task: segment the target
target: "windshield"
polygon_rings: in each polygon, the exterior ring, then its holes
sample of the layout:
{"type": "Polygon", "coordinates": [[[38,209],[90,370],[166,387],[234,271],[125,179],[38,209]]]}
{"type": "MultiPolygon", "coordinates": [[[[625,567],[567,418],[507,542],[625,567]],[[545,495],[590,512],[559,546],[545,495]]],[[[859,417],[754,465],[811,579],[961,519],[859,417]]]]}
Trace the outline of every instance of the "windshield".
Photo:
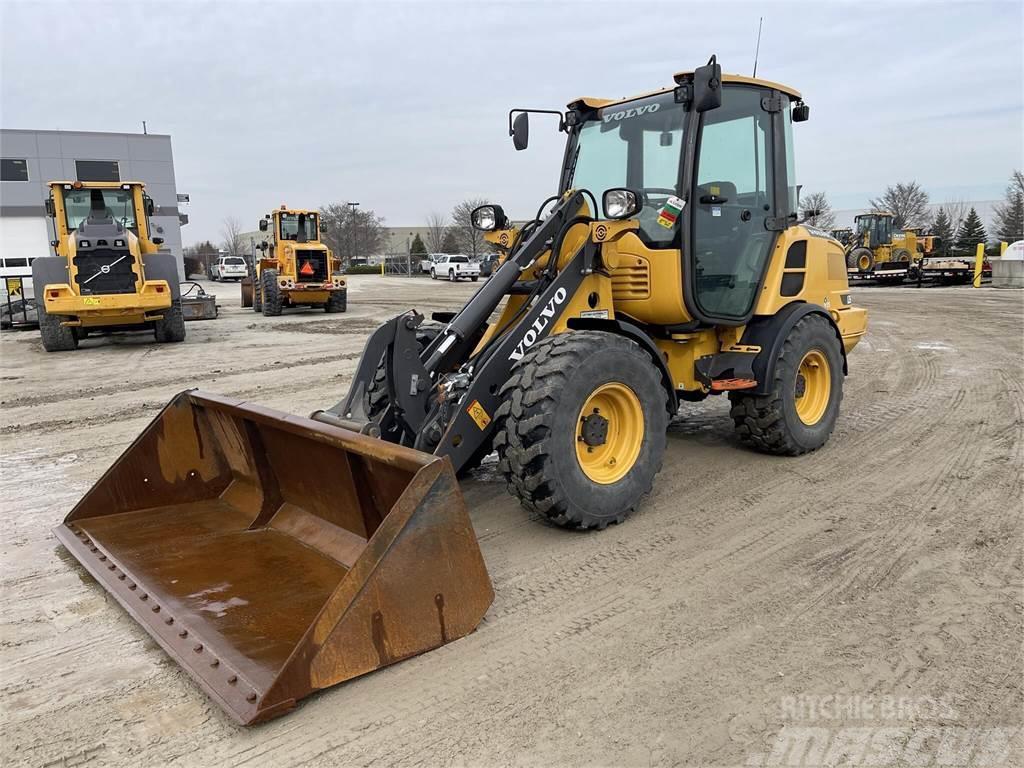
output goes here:
{"type": "Polygon", "coordinates": [[[240,257],[228,257],[223,260],[223,264],[232,265],[244,265],[244,260],[240,257]]]}
{"type": "Polygon", "coordinates": [[[97,211],[102,210],[103,218],[112,218],[124,228],[136,230],[136,222],[132,191],[121,189],[82,189],[63,190],[66,224],[69,231],[75,230],[90,214],[94,198],[97,211]]]}
{"type": "Polygon", "coordinates": [[[659,212],[670,196],[678,196],[683,133],[686,116],[685,104],[675,104],[673,92],[669,91],[660,95],[609,106],[598,111],[595,119],[586,122],[580,127],[575,153],[575,168],[568,181],[569,188],[590,190],[600,202],[604,190],[623,186],[644,194],[644,206],[638,217],[643,238],[651,244],[666,246],[673,240],[678,227],[658,224],[659,212]]]}
{"type": "Polygon", "coordinates": [[[457,257],[450,257],[448,262],[455,263],[468,263],[468,257],[455,256],[457,257]]]}
{"type": "Polygon", "coordinates": [[[314,214],[282,213],[280,215],[280,235],[282,240],[305,241],[317,241],[317,216],[314,214]],[[304,238],[299,236],[300,230],[304,232],[304,238]]]}

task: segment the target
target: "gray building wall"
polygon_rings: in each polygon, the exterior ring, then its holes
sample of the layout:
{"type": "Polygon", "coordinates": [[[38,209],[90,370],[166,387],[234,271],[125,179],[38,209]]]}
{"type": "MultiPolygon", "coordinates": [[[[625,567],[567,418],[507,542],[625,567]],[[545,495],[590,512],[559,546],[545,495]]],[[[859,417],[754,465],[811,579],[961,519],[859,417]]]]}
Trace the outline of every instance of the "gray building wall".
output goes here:
{"type": "Polygon", "coordinates": [[[62,180],[77,181],[76,160],[97,160],[118,161],[120,181],[141,181],[154,201],[156,214],[151,218],[154,233],[165,238],[161,250],[170,250],[177,258],[181,272],[182,238],[170,135],[38,130],[0,129],[0,154],[3,158],[26,159],[29,177],[28,182],[0,181],[0,217],[46,217],[44,203],[48,196],[47,182],[62,180]]]}

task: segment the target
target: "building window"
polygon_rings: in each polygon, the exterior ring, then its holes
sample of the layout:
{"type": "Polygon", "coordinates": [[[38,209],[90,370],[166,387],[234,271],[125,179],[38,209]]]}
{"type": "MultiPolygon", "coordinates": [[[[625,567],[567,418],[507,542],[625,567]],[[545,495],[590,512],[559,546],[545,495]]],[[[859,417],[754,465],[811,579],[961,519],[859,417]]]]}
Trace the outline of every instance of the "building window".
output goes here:
{"type": "Polygon", "coordinates": [[[27,163],[25,159],[15,159],[3,158],[0,162],[0,181],[6,181],[25,182],[29,181],[27,163]]]}
{"type": "Polygon", "coordinates": [[[120,181],[118,162],[114,161],[80,160],[76,160],[76,166],[77,180],[85,182],[115,182],[120,181]]]}

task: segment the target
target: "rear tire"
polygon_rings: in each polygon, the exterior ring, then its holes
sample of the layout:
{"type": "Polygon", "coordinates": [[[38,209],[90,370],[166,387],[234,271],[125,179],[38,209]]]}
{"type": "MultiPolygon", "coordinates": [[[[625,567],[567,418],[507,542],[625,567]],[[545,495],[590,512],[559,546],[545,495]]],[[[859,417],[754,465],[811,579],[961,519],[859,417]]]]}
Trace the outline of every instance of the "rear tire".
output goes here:
{"type": "Polygon", "coordinates": [[[449,270],[449,281],[452,282],[456,282],[457,280],[455,273],[453,270],[449,270]]]}
{"type": "Polygon", "coordinates": [[[572,331],[541,340],[514,367],[502,390],[504,401],[496,413],[496,435],[494,443],[509,491],[523,506],[558,526],[576,529],[602,528],[623,521],[649,492],[663,461],[668,421],[668,399],[658,371],[647,354],[634,341],[600,331],[572,331]],[[603,417],[594,403],[602,403],[607,419],[603,417]],[[615,397],[596,399],[614,393],[615,397]]]}
{"type": "Polygon", "coordinates": [[[282,296],[278,280],[278,269],[264,269],[260,276],[261,309],[264,316],[279,316],[282,312],[282,296]]]}
{"type": "Polygon", "coordinates": [[[736,433],[740,440],[765,453],[794,456],[816,450],[826,443],[834,429],[842,399],[843,361],[839,340],[830,322],[820,315],[807,315],[799,321],[789,333],[776,363],[771,392],[763,396],[730,392],[731,415],[736,433]],[[816,398],[820,403],[820,408],[812,407],[816,398]]]}
{"type": "Polygon", "coordinates": [[[479,276],[472,276],[471,279],[473,282],[477,282],[479,278],[479,276]]]}
{"type": "Polygon", "coordinates": [[[327,301],[324,306],[325,312],[330,313],[344,313],[347,309],[347,290],[334,291],[330,293],[327,301]]]}
{"type": "Polygon", "coordinates": [[[64,320],[64,316],[47,314],[44,305],[40,303],[38,309],[38,319],[41,337],[44,349],[48,352],[69,351],[77,349],[78,345],[78,338],[73,327],[60,325],[64,320]]]}
{"type": "Polygon", "coordinates": [[[163,310],[163,318],[154,322],[154,335],[157,342],[162,343],[174,343],[184,341],[186,335],[185,322],[182,310],[180,299],[175,299],[170,307],[163,310]]]}

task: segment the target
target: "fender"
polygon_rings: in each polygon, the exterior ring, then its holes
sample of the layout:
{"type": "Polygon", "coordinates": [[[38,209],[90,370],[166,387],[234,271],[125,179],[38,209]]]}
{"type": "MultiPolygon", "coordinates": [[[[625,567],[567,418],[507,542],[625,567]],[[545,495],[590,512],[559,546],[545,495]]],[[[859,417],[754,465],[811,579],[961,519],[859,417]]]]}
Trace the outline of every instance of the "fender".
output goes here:
{"type": "Polygon", "coordinates": [[[835,333],[843,359],[843,374],[848,375],[847,358],[840,331],[829,312],[821,306],[805,302],[794,302],[785,306],[772,316],[756,316],[746,325],[740,344],[761,346],[761,350],[753,361],[753,371],[759,386],[746,392],[756,395],[767,395],[777,361],[783,345],[789,333],[799,320],[810,314],[816,314],[826,318],[835,333]]]}
{"type": "Polygon", "coordinates": [[[567,326],[574,330],[598,330],[623,336],[636,342],[649,354],[659,371],[661,376],[663,386],[668,396],[668,406],[670,415],[674,415],[678,407],[678,398],[671,375],[660,351],[649,335],[640,327],[631,323],[621,320],[594,318],[573,317],[568,319],[567,326]]]}

